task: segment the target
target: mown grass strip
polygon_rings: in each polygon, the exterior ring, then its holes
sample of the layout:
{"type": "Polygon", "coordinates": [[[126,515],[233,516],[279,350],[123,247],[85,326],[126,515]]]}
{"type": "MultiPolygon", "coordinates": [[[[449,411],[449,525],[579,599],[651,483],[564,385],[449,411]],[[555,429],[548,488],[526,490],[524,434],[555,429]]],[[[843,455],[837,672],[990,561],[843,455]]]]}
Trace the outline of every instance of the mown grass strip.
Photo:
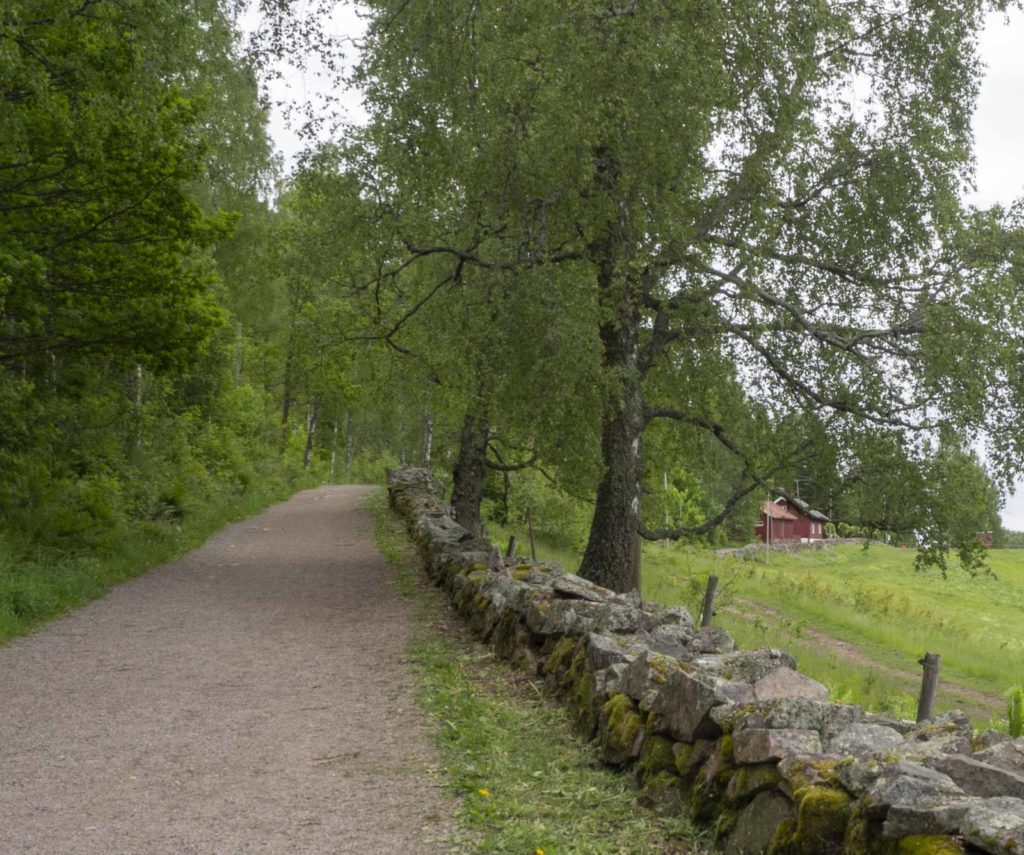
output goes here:
{"type": "Polygon", "coordinates": [[[452,617],[444,597],[419,582],[412,555],[400,523],[388,511],[382,490],[370,500],[380,550],[399,573],[399,587],[417,603],[418,630],[408,652],[419,679],[419,700],[429,717],[450,790],[459,799],[449,851],[514,855],[645,855],[704,852],[706,840],[683,818],[658,815],[637,805],[637,791],[630,777],[602,767],[593,749],[573,731],[567,712],[543,697],[534,683],[494,659],[489,649],[469,638],[452,617]]]}

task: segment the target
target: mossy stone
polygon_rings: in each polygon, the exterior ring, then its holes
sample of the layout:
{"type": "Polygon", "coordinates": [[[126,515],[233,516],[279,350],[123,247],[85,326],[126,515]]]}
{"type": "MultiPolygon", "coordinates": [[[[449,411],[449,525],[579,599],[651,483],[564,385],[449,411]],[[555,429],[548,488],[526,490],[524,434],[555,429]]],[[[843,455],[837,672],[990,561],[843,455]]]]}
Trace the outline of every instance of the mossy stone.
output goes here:
{"type": "Polygon", "coordinates": [[[692,784],[704,762],[709,758],[714,749],[715,741],[707,740],[698,740],[694,743],[676,743],[674,748],[676,767],[677,772],[686,784],[692,784]]]}
{"type": "Polygon", "coordinates": [[[896,850],[896,855],[963,855],[964,850],[953,838],[943,835],[913,835],[901,839],[896,850]]]}
{"type": "Polygon", "coordinates": [[[633,700],[625,695],[617,693],[611,696],[601,709],[598,730],[599,741],[605,761],[614,765],[623,765],[637,756],[640,742],[643,736],[642,719],[633,700]]]}
{"type": "Polygon", "coordinates": [[[664,736],[656,735],[648,735],[643,744],[636,766],[636,772],[638,780],[643,787],[649,780],[663,772],[671,772],[674,778],[678,779],[675,770],[675,758],[672,741],[664,736]]]}
{"type": "Polygon", "coordinates": [[[725,794],[731,779],[735,772],[733,752],[733,738],[730,733],[719,738],[714,744],[714,748],[710,756],[700,769],[692,788],[691,803],[692,815],[699,821],[708,822],[724,813],[726,806],[725,794]]]}
{"type": "Polygon", "coordinates": [[[545,675],[559,676],[567,670],[572,659],[578,640],[570,636],[564,636],[557,641],[545,660],[543,668],[545,675]]]}
{"type": "Polygon", "coordinates": [[[745,804],[758,794],[767,790],[774,789],[781,779],[775,763],[764,763],[751,766],[744,766],[737,769],[730,779],[726,789],[726,796],[731,803],[736,806],[741,806],[745,804]]]}
{"type": "Polygon", "coordinates": [[[844,841],[851,816],[851,800],[848,794],[840,790],[817,786],[810,786],[798,790],[794,795],[797,811],[796,817],[780,826],[772,842],[771,855],[826,855],[844,851],[844,841]]]}

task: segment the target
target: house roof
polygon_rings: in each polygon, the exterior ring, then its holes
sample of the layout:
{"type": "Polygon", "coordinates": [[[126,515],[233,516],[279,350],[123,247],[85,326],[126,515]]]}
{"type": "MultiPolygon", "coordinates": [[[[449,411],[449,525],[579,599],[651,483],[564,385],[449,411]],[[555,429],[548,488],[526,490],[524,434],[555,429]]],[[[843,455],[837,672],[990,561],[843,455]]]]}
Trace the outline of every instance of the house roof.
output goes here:
{"type": "Polygon", "coordinates": [[[799,511],[811,519],[818,521],[826,522],[830,521],[829,517],[817,510],[813,509],[805,502],[798,498],[783,496],[779,497],[786,500],[799,511]]]}
{"type": "Polygon", "coordinates": [[[782,506],[771,501],[767,501],[762,504],[762,511],[772,519],[785,520],[797,520],[799,517],[786,507],[782,506]]]}

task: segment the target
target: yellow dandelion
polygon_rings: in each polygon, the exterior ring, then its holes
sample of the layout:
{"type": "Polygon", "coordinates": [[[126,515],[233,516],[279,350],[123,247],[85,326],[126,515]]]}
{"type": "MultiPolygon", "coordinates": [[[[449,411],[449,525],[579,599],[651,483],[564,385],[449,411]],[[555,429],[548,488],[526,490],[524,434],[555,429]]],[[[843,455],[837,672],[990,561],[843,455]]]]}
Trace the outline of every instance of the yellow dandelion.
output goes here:
{"type": "Polygon", "coordinates": [[[544,850],[538,847],[535,851],[534,855],[545,855],[544,850]]]}
{"type": "Polygon", "coordinates": [[[481,788],[478,790],[478,794],[483,797],[489,797],[490,793],[488,789],[484,788],[481,788]]]}

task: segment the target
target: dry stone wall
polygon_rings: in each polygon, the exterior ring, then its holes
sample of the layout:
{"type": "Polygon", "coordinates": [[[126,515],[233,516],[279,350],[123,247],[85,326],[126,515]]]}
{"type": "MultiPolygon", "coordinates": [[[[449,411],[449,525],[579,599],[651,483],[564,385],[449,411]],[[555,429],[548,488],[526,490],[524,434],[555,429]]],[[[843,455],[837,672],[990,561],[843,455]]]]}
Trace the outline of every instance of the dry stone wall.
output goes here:
{"type": "Polygon", "coordinates": [[[719,628],[696,629],[689,613],[609,591],[552,566],[522,558],[501,559],[492,545],[460,527],[438,495],[429,469],[405,469],[388,472],[391,505],[405,518],[432,581],[444,588],[471,628],[503,657],[542,677],[548,691],[571,708],[580,731],[598,743],[605,762],[635,774],[642,801],[659,809],[683,812],[716,831],[717,846],[729,855],[839,853],[894,855],[943,855],[947,853],[1024,854],[1024,742],[993,731],[975,735],[966,715],[948,712],[920,725],[829,701],[826,688],[800,673],[790,654],[774,649],[739,651],[728,633],[719,628]]]}

